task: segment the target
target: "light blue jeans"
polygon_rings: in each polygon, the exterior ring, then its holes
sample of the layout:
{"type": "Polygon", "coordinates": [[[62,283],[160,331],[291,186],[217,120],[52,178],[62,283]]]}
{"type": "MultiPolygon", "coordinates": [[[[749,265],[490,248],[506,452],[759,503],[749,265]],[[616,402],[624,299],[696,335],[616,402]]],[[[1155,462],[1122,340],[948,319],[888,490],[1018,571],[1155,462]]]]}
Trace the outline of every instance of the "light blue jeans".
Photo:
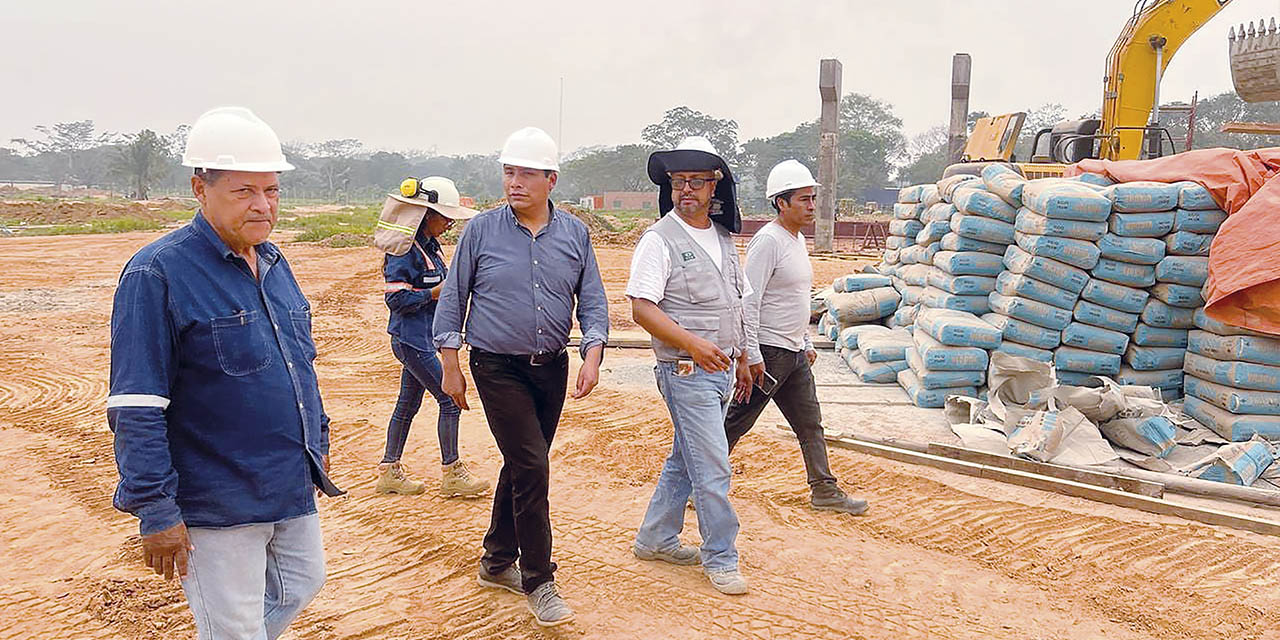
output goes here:
{"type": "Polygon", "coordinates": [[[187,578],[182,583],[192,613],[200,640],[275,640],[322,588],[325,577],[323,550],[318,513],[272,523],[243,525],[223,528],[188,528],[188,536],[195,549],[191,552],[187,578]]]}
{"type": "Polygon", "coordinates": [[[724,422],[734,383],[733,371],[710,373],[696,366],[688,376],[676,376],[676,363],[659,362],[655,368],[657,385],[667,404],[674,427],[673,448],[664,465],[643,522],[637,534],[635,544],[642,549],[653,551],[671,551],[681,545],[678,535],[683,529],[686,502],[692,492],[700,533],[702,537],[701,558],[703,569],[708,572],[728,571],[738,568],[738,555],[735,542],[739,527],[738,518],[728,499],[731,473],[724,422]]]}

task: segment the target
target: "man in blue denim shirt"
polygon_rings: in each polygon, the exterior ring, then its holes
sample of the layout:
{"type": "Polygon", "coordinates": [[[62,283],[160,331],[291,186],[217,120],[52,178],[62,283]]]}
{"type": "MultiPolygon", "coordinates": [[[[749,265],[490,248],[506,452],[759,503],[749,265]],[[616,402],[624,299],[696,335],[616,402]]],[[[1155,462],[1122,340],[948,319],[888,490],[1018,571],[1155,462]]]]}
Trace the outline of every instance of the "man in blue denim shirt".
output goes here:
{"type": "Polygon", "coordinates": [[[314,491],[340,495],[327,476],[329,428],[317,385],[309,306],[280,250],[266,240],[278,216],[278,172],[290,169],[270,128],[245,108],[226,107],[205,113],[191,129],[182,163],[195,168],[191,187],[201,207],[190,224],[142,248],[125,266],[115,295],[111,325],[111,369],[108,414],[120,476],[114,506],[139,517],[146,565],[168,578],[180,576],[200,638],[276,639],[319,590],[324,580],[323,554],[314,491]]]}

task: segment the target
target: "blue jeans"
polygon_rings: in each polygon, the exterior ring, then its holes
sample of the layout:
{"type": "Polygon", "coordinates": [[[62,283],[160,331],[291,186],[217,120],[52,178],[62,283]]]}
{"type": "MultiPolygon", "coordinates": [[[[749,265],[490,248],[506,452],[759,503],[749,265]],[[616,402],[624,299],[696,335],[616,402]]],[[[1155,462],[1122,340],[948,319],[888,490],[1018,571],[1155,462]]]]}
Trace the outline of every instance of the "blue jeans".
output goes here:
{"type": "Polygon", "coordinates": [[[458,460],[458,435],[461,410],[441,388],[442,368],[435,352],[423,351],[403,343],[393,335],[391,343],[393,353],[403,366],[399,396],[388,426],[386,447],[382,463],[391,463],[400,461],[412,422],[421,406],[425,391],[429,391],[435,399],[439,407],[437,428],[440,451],[443,465],[448,465],[458,460]]]}
{"type": "Polygon", "coordinates": [[[242,525],[222,528],[188,528],[188,536],[195,550],[191,551],[187,578],[181,582],[196,624],[199,640],[275,640],[322,588],[325,578],[323,548],[318,515],[313,514],[271,523],[242,525]]]}
{"type": "Polygon", "coordinates": [[[738,518],[728,499],[731,473],[724,422],[734,383],[733,371],[710,373],[695,365],[692,374],[677,377],[675,363],[659,362],[655,368],[658,387],[668,406],[674,429],[672,450],[664,465],[643,522],[636,536],[636,545],[650,551],[670,551],[681,545],[678,536],[683,527],[686,501],[692,493],[702,540],[701,553],[702,567],[709,572],[726,571],[738,568],[738,556],[735,541],[739,528],[738,518]]]}

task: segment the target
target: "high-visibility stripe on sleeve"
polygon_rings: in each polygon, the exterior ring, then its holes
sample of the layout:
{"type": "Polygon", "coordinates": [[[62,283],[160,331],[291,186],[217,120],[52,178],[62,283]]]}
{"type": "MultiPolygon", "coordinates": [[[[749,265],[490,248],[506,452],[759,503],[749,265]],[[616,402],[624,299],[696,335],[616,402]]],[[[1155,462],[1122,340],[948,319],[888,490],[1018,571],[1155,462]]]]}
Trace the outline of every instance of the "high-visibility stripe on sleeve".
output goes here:
{"type": "Polygon", "coordinates": [[[107,397],[107,409],[118,408],[132,407],[143,408],[155,408],[166,409],[170,403],[170,399],[158,395],[138,394],[120,394],[107,397]]]}
{"type": "Polygon", "coordinates": [[[386,282],[384,292],[389,293],[401,290],[407,290],[414,291],[418,290],[409,283],[403,282],[386,282]]]}

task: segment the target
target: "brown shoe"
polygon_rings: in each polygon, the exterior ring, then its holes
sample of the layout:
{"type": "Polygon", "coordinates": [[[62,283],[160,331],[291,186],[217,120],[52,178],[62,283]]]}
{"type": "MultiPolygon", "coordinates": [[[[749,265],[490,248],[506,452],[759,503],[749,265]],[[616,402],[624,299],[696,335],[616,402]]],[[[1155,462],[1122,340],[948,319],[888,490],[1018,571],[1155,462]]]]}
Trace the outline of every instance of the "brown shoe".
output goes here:
{"type": "Polygon", "coordinates": [[[480,497],[489,491],[490,484],[484,480],[471,475],[468,468],[463,461],[459,460],[443,468],[440,495],[447,498],[453,497],[470,498],[480,497]]]}

